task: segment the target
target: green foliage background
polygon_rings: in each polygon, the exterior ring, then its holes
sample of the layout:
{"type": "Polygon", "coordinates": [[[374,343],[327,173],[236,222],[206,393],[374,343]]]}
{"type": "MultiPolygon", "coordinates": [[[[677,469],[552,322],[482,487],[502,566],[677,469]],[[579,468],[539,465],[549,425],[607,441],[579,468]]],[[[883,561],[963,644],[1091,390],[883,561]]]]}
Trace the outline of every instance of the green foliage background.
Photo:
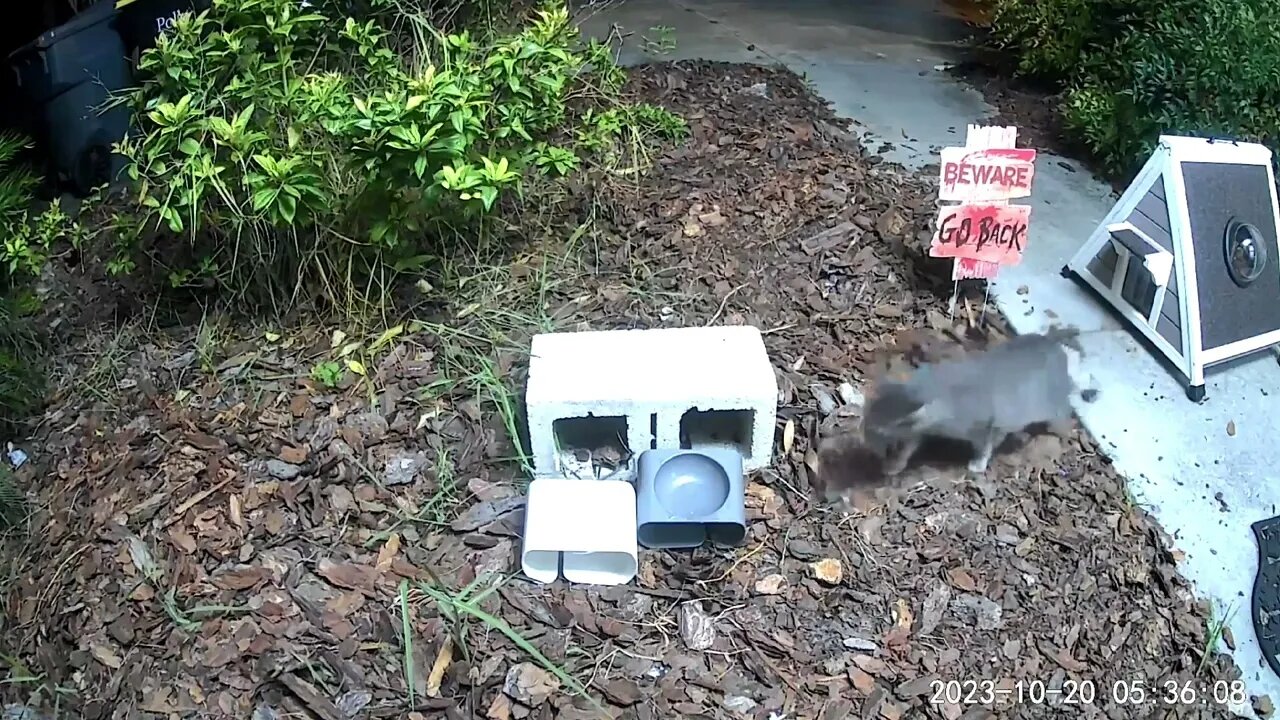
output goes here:
{"type": "Polygon", "coordinates": [[[396,272],[413,269],[425,252],[498,210],[503,196],[521,196],[531,178],[567,176],[629,129],[639,126],[672,136],[683,132],[683,121],[653,107],[622,104],[618,96],[625,78],[605,45],[582,42],[562,0],[516,16],[495,16],[484,2],[469,4],[470,15],[449,14],[451,23],[400,0],[365,0],[357,12],[345,2],[321,1],[302,9],[295,0],[214,0],[211,10],[182,17],[139,62],[141,85],[132,98],[137,134],[121,146],[136,193],[132,210],[117,213],[113,234],[118,245],[112,271],[131,272],[141,251],[178,244],[189,252],[183,264],[168,263],[173,285],[211,282],[235,300],[288,306],[304,289],[340,299],[359,286],[367,296],[383,293],[386,284],[371,281],[389,268],[396,272]],[[443,31],[460,17],[470,17],[470,29],[443,31]]]}
{"type": "Polygon", "coordinates": [[[1124,176],[1135,171],[1154,148],[1160,133],[1226,137],[1262,142],[1275,149],[1280,132],[1280,0],[994,0],[992,36],[997,46],[1015,54],[1020,74],[1060,85],[1065,90],[1062,110],[1066,126],[1111,173],[1124,176]]]}

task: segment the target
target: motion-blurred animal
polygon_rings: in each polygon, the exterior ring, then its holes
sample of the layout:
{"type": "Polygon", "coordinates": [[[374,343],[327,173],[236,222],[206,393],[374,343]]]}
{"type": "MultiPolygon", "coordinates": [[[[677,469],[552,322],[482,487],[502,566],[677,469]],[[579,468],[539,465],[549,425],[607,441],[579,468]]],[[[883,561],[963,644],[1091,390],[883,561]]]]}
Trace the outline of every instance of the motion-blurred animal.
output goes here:
{"type": "MultiPolygon", "coordinates": [[[[928,436],[971,442],[975,453],[968,466],[972,472],[985,472],[995,448],[1011,434],[1039,424],[1048,424],[1052,430],[1064,434],[1069,430],[1073,416],[1071,400],[1076,388],[1069,373],[1069,359],[1064,345],[1079,351],[1075,330],[1053,330],[1047,333],[1019,335],[985,350],[918,367],[903,380],[884,382],[867,402],[861,427],[867,447],[884,459],[884,471],[892,476],[901,472],[928,436]]],[[[1090,402],[1097,391],[1085,390],[1081,397],[1090,402]]]]}

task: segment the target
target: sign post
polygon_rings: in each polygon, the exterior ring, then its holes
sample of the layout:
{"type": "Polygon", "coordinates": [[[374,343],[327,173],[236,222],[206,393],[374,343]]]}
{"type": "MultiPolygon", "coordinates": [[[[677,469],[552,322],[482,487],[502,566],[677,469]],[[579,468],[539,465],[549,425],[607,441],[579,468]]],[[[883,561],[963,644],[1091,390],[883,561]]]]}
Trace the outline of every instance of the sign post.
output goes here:
{"type": "Polygon", "coordinates": [[[1018,264],[1026,245],[1031,207],[1023,205],[1010,205],[1009,200],[1030,197],[1036,150],[1015,148],[1017,129],[1013,127],[987,127],[969,125],[965,146],[944,148],[941,153],[939,200],[948,203],[941,206],[930,250],[930,256],[954,258],[953,280],[972,278],[993,279],[1001,266],[1018,264]]]}

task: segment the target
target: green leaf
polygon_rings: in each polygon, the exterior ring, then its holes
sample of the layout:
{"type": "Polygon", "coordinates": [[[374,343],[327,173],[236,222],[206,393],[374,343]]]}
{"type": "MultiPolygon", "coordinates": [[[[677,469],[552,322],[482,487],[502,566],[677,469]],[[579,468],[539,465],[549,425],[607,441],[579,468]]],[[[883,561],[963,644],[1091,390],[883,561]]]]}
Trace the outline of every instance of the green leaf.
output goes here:
{"type": "Polygon", "coordinates": [[[369,351],[374,352],[383,346],[387,344],[403,333],[405,328],[402,323],[385,331],[369,346],[369,351]]]}
{"type": "Polygon", "coordinates": [[[277,163],[271,158],[265,155],[259,154],[252,155],[252,160],[260,167],[270,175],[276,175],[278,172],[277,163]]]}
{"type": "Polygon", "coordinates": [[[297,199],[291,195],[282,193],[278,197],[277,208],[282,218],[289,224],[293,224],[296,215],[297,205],[297,199]]]}
{"type": "Polygon", "coordinates": [[[214,116],[207,119],[208,126],[214,133],[222,139],[227,140],[231,139],[235,133],[230,123],[223,118],[214,116]]]}
{"type": "Polygon", "coordinates": [[[198,142],[192,138],[185,138],[179,146],[180,151],[189,156],[193,156],[198,154],[201,152],[201,148],[198,142]]]}
{"type": "Polygon", "coordinates": [[[252,207],[255,212],[260,212],[271,206],[275,201],[279,191],[273,188],[264,188],[253,193],[252,200],[252,207]]]}

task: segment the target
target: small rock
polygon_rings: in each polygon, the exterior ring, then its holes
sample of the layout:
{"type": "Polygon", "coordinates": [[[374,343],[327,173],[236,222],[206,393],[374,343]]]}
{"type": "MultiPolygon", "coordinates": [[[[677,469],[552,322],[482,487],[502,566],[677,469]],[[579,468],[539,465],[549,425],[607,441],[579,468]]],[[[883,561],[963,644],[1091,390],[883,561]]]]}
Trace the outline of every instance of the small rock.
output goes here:
{"type": "Polygon", "coordinates": [[[790,554],[797,559],[804,561],[820,557],[821,553],[813,544],[805,540],[799,539],[793,539],[787,544],[787,549],[790,554]]]}
{"type": "Polygon", "coordinates": [[[251,720],[279,720],[280,716],[277,710],[273,706],[263,703],[256,706],[251,716],[251,720]]]}
{"type": "Polygon", "coordinates": [[[837,585],[841,583],[843,579],[843,570],[841,562],[837,559],[831,558],[827,558],[813,563],[808,566],[814,578],[824,583],[831,585],[837,585]]]}
{"type": "Polygon", "coordinates": [[[823,661],[822,669],[825,675],[832,676],[836,676],[847,672],[847,661],[845,656],[832,656],[823,661]]]}
{"type": "Polygon", "coordinates": [[[768,83],[764,82],[759,82],[741,90],[742,93],[747,94],[754,95],[768,99],[772,98],[769,88],[768,83]]]}
{"type": "Polygon", "coordinates": [[[861,406],[865,405],[865,397],[863,393],[848,382],[843,382],[838,387],[838,392],[843,402],[848,405],[861,406]]]}
{"type": "Polygon", "coordinates": [[[385,466],[383,482],[387,486],[392,486],[408,484],[415,482],[421,472],[428,464],[428,459],[424,453],[419,452],[415,454],[400,454],[388,459],[385,466]]]}
{"type": "Polygon", "coordinates": [[[353,718],[359,714],[372,700],[372,693],[366,690],[354,690],[345,693],[338,698],[335,704],[343,715],[349,718],[353,718]]]}
{"type": "Polygon", "coordinates": [[[979,630],[994,630],[1000,626],[1002,614],[1002,607],[987,597],[971,594],[964,594],[955,598],[951,604],[952,610],[967,622],[976,623],[979,630]]]}
{"type": "Polygon", "coordinates": [[[1270,718],[1274,713],[1274,706],[1268,694],[1253,698],[1252,706],[1255,713],[1262,718],[1270,718]]]}
{"type": "Polygon", "coordinates": [[[300,474],[301,468],[297,465],[285,462],[281,460],[273,459],[266,462],[266,469],[269,475],[277,479],[287,481],[294,479],[300,474]]]}
{"type": "Polygon", "coordinates": [[[1016,546],[1020,540],[1017,529],[1010,525],[1002,524],[996,527],[995,536],[997,540],[1004,544],[1012,546],[1016,546]]]}
{"type": "Polygon", "coordinates": [[[606,683],[602,688],[603,693],[611,703],[624,707],[636,704],[644,696],[637,682],[622,678],[617,678],[606,683]]]}
{"type": "Polygon", "coordinates": [[[926,635],[932,633],[940,623],[949,604],[952,595],[950,586],[944,582],[938,582],[924,602],[922,615],[917,634],[926,635]]]}
{"type": "Polygon", "coordinates": [[[305,462],[308,457],[308,453],[306,449],[294,446],[286,446],[281,449],[279,460],[290,464],[299,465],[305,462]]]}
{"type": "Polygon", "coordinates": [[[762,595],[779,595],[786,584],[786,577],[780,574],[775,573],[760,578],[755,584],[755,592],[762,595]]]}
{"type": "Polygon", "coordinates": [[[856,636],[852,636],[842,639],[843,646],[850,649],[868,652],[876,652],[879,648],[877,644],[873,641],[856,636]]]}
{"type": "Polygon", "coordinates": [[[473,478],[467,482],[467,490],[474,495],[481,501],[490,501],[503,499],[517,494],[510,486],[494,483],[478,478],[473,478]]]}
{"type": "Polygon", "coordinates": [[[935,680],[934,676],[926,675],[915,679],[902,683],[895,689],[895,693],[901,698],[907,700],[928,694],[935,680]]]}
{"type": "Polygon", "coordinates": [[[700,601],[692,601],[681,606],[679,625],[681,636],[688,648],[697,651],[707,650],[713,646],[716,638],[716,632],[713,619],[704,612],[700,601]]]}
{"type": "Polygon", "coordinates": [[[526,662],[511,667],[508,671],[503,684],[503,694],[530,708],[538,706],[560,687],[560,682],[555,676],[536,665],[526,662]]]}
{"type": "Polygon", "coordinates": [[[815,384],[809,386],[810,392],[814,397],[818,407],[821,416],[826,417],[835,411],[838,407],[838,403],[834,395],[826,388],[821,385],[815,384]]]}
{"type": "Polygon", "coordinates": [[[389,424],[386,418],[377,413],[368,412],[348,416],[343,424],[359,433],[367,446],[379,442],[385,438],[389,430],[389,424]]]}
{"type": "Polygon", "coordinates": [[[855,666],[851,666],[848,671],[850,681],[858,692],[864,696],[869,696],[874,692],[877,686],[874,677],[860,668],[855,666]]]}
{"type": "Polygon", "coordinates": [[[107,632],[112,638],[122,645],[128,645],[133,643],[135,636],[135,632],[132,621],[127,613],[118,618],[107,626],[107,632]]]}
{"type": "Polygon", "coordinates": [[[738,695],[727,695],[724,699],[722,705],[726,710],[746,715],[756,708],[758,703],[749,697],[738,695]]]}
{"type": "Polygon", "coordinates": [[[26,705],[18,704],[9,704],[4,706],[3,712],[0,716],[3,720],[43,720],[43,716],[34,709],[26,705]]]}
{"type": "Polygon", "coordinates": [[[863,671],[877,677],[892,677],[892,672],[887,663],[881,659],[868,655],[857,655],[853,657],[853,664],[863,671]]]}
{"type": "Polygon", "coordinates": [[[467,533],[478,529],[523,506],[525,498],[521,496],[514,496],[485,502],[478,503],[469,508],[451,523],[451,528],[457,533],[467,533]]]}
{"type": "Polygon", "coordinates": [[[879,708],[880,717],[886,720],[902,720],[905,710],[897,704],[886,700],[879,708]]]}

